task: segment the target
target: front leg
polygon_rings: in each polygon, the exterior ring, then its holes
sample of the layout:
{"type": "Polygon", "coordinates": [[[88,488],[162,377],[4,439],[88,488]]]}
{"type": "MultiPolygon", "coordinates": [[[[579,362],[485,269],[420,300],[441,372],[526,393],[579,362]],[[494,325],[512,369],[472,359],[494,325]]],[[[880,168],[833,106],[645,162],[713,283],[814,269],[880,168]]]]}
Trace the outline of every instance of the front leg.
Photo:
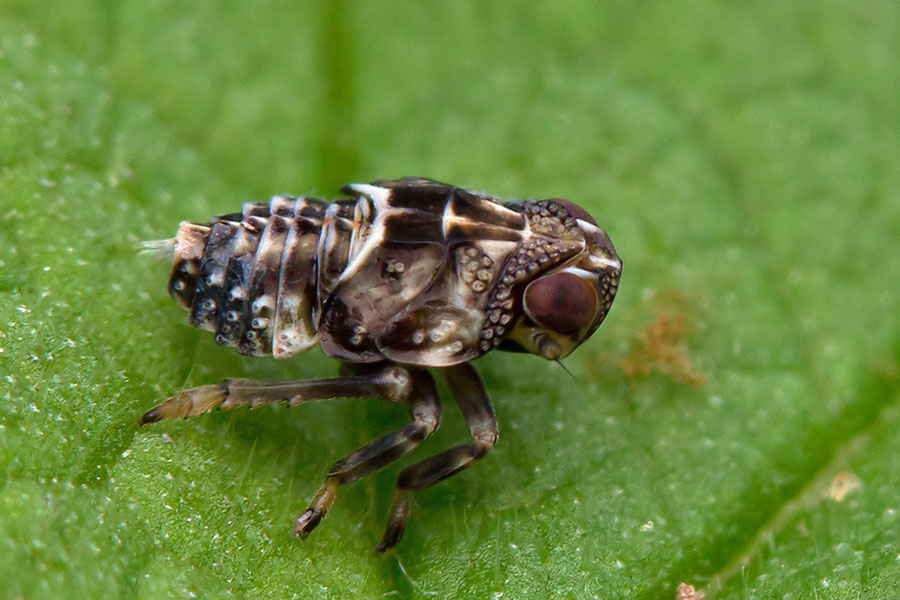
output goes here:
{"type": "Polygon", "coordinates": [[[404,532],[410,509],[411,492],[433,485],[470,466],[483,457],[494,445],[498,437],[498,430],[491,403],[479,375],[468,363],[444,369],[448,385],[463,414],[475,442],[459,446],[430,457],[407,468],[400,473],[387,527],[381,543],[375,548],[375,552],[382,552],[398,543],[404,532]]]}

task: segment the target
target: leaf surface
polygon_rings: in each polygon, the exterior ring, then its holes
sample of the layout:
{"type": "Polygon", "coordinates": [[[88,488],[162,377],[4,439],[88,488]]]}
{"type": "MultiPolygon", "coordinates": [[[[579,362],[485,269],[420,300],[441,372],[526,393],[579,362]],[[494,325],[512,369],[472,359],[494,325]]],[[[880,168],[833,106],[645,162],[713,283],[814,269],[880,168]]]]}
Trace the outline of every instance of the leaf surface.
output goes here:
{"type": "MultiPolygon", "coordinates": [[[[243,3],[101,2],[83,0],[46,8],[30,2],[5,2],[0,23],[0,459],[0,578],[4,597],[225,597],[372,598],[381,596],[463,598],[671,598],[682,580],[723,598],[885,598],[900,593],[898,373],[900,362],[900,198],[899,10],[894,3],[823,2],[659,5],[555,3],[542,6],[460,2],[428,8],[410,3],[243,3]],[[334,194],[341,183],[419,174],[510,197],[566,197],[583,205],[610,234],[625,264],[621,290],[606,323],[566,364],[576,377],[538,358],[493,354],[478,362],[501,423],[500,444],[479,466],[417,495],[409,528],[400,548],[384,557],[369,552],[381,535],[398,466],[343,489],[326,522],[302,543],[289,528],[335,459],[406,421],[402,409],[356,400],[225,412],[138,429],[135,417],[177,390],[229,377],[304,378],[335,374],[335,364],[315,350],[287,363],[238,357],[190,327],[164,291],[168,266],[134,253],[138,241],[170,237],[180,220],[201,220],[276,193],[334,194]]],[[[469,433],[448,401],[443,425],[403,465],[466,440],[469,433]]]]}

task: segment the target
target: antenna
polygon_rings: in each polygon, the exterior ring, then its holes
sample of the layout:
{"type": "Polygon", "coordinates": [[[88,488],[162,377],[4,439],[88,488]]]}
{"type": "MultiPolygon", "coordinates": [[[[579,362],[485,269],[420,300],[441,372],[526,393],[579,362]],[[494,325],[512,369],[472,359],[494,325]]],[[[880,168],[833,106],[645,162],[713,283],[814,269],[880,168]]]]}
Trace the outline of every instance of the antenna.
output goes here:
{"type": "Polygon", "coordinates": [[[555,362],[567,373],[574,379],[578,382],[578,378],[565,366],[560,359],[557,359],[553,362],[555,362]]]}

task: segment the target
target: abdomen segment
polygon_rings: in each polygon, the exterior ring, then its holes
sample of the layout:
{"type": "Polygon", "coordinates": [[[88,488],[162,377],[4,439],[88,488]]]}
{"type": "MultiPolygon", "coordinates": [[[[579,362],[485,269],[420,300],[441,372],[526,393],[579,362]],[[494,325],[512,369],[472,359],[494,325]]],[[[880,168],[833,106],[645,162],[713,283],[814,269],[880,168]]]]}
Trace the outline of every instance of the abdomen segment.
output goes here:
{"type": "Polygon", "coordinates": [[[178,303],[191,312],[190,324],[214,332],[216,343],[236,347],[243,354],[258,356],[272,354],[277,358],[287,358],[306,350],[317,342],[313,313],[316,302],[316,255],[326,204],[316,199],[275,196],[268,204],[246,203],[241,213],[217,217],[208,224],[182,223],[175,239],[175,257],[168,291],[178,303]]]}

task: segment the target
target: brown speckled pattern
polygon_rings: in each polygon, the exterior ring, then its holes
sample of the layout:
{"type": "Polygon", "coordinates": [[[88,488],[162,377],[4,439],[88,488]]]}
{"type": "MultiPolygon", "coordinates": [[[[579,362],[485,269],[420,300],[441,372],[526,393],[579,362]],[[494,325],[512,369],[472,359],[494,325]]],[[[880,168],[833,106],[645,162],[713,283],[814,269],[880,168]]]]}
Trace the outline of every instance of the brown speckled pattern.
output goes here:
{"type": "MultiPolygon", "coordinates": [[[[447,366],[465,362],[499,346],[515,327],[527,325],[521,299],[525,287],[538,276],[573,267],[593,283],[601,312],[590,330],[596,327],[609,308],[617,288],[621,266],[604,232],[579,217],[587,214],[550,199],[501,202],[492,196],[418,178],[345,186],[349,198],[327,202],[307,197],[275,196],[268,204],[246,203],[240,213],[215,218],[208,224],[182,223],[176,238],[176,254],[169,286],[170,295],[191,312],[190,324],[214,332],[216,343],[236,347],[242,354],[289,358],[319,342],[330,356],[356,363],[388,361],[425,366],[447,366]],[[590,255],[601,257],[604,262],[590,261],[590,255]]],[[[585,330],[554,338],[569,351],[590,333],[585,330]]]]}

